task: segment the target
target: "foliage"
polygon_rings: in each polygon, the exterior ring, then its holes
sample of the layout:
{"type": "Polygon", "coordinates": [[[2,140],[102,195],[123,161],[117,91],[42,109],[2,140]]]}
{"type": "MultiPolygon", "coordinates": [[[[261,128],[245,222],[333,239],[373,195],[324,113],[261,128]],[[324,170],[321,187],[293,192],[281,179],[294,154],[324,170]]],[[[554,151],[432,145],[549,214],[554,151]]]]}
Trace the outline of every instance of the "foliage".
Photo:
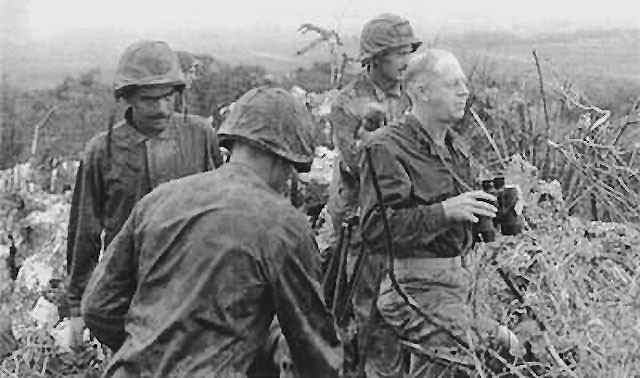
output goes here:
{"type": "Polygon", "coordinates": [[[623,221],[638,220],[637,205],[640,182],[638,178],[638,167],[633,158],[635,146],[630,144],[628,136],[636,132],[633,127],[640,122],[640,110],[636,104],[628,106],[629,114],[615,115],[610,111],[593,106],[568,80],[562,81],[555,77],[545,82],[543,92],[534,80],[496,81],[490,66],[476,66],[470,74],[472,92],[465,118],[455,128],[471,142],[471,148],[475,157],[494,174],[499,174],[504,167],[506,156],[518,155],[530,162],[539,169],[541,179],[559,179],[571,213],[581,214],[594,220],[602,219],[623,221]]]}
{"type": "Polygon", "coordinates": [[[568,214],[558,182],[537,181],[534,167],[516,158],[509,168],[507,180],[522,186],[528,206],[526,212],[529,229],[519,236],[505,237],[493,243],[482,246],[478,252],[477,286],[475,295],[478,311],[509,325],[525,344],[527,351],[523,359],[511,365],[523,376],[631,377],[640,374],[640,313],[638,307],[640,296],[639,274],[640,270],[640,232],[633,227],[617,223],[588,222],[568,214]],[[496,270],[499,266],[506,271],[532,311],[528,312],[507,287],[496,270]],[[547,331],[542,331],[532,319],[532,312],[541,320],[547,331]]]}
{"type": "Polygon", "coordinates": [[[99,73],[96,69],[74,77],[67,77],[61,84],[50,90],[23,92],[16,88],[8,88],[3,103],[3,112],[6,116],[2,120],[3,143],[11,147],[0,151],[0,168],[4,169],[26,160],[29,156],[29,150],[33,137],[33,127],[48,110],[54,107],[58,107],[47,124],[40,129],[39,146],[35,160],[42,161],[52,157],[71,158],[77,156],[83,149],[86,142],[99,131],[106,130],[109,112],[115,105],[108,86],[98,80],[99,73]]]}
{"type": "Polygon", "coordinates": [[[66,261],[66,226],[69,212],[70,192],[63,194],[53,194],[42,191],[32,184],[30,189],[14,192],[13,201],[5,201],[0,209],[0,247],[4,247],[9,234],[18,252],[17,264],[21,267],[16,280],[12,281],[4,274],[0,283],[2,318],[11,320],[13,332],[2,337],[16,337],[17,349],[3,361],[0,369],[2,377],[97,377],[107,357],[101,347],[96,341],[88,339],[86,344],[75,350],[68,349],[57,339],[60,326],[57,309],[64,307],[64,282],[66,261]]]}

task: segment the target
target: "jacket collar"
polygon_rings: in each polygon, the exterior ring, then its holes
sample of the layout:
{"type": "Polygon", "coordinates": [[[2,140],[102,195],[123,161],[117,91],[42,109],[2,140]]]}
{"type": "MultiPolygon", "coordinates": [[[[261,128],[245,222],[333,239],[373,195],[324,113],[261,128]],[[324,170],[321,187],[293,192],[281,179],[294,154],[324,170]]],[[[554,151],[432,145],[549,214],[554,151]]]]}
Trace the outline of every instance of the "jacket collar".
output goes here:
{"type": "Polygon", "coordinates": [[[364,74],[367,81],[372,87],[374,91],[377,101],[381,102],[390,97],[396,97],[398,98],[402,96],[402,82],[399,82],[394,86],[385,92],[373,79],[369,71],[365,71],[364,74]]]}

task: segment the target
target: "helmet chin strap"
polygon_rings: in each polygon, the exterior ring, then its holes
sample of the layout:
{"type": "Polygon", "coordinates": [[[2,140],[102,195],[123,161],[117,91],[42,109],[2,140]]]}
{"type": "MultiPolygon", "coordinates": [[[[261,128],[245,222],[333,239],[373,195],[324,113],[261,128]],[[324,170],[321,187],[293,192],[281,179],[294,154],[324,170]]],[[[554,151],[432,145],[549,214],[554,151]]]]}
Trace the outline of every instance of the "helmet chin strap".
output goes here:
{"type": "Polygon", "coordinates": [[[187,122],[188,118],[188,110],[187,93],[186,88],[179,92],[179,95],[181,99],[184,121],[185,122],[187,122]]]}
{"type": "Polygon", "coordinates": [[[107,164],[110,164],[112,150],[111,152],[111,144],[113,129],[115,122],[115,118],[117,110],[117,106],[119,99],[117,97],[113,105],[112,105],[110,113],[109,112],[108,128],[106,140],[106,156],[107,164]]]}

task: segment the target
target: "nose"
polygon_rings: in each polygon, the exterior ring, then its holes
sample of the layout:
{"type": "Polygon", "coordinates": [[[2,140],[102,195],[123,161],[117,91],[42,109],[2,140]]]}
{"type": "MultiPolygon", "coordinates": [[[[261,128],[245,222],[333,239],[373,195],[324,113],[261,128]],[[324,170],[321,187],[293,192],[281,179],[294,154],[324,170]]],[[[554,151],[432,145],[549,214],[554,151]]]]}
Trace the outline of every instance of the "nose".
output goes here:
{"type": "Polygon", "coordinates": [[[166,113],[171,111],[172,110],[173,100],[172,102],[172,97],[167,97],[154,101],[153,107],[157,112],[166,113]]]}
{"type": "Polygon", "coordinates": [[[459,94],[460,97],[468,98],[469,94],[469,90],[467,86],[464,82],[461,82],[461,84],[459,94]]]}
{"type": "Polygon", "coordinates": [[[408,67],[408,62],[409,64],[410,56],[407,54],[403,54],[400,60],[400,66],[403,71],[408,67]]]}

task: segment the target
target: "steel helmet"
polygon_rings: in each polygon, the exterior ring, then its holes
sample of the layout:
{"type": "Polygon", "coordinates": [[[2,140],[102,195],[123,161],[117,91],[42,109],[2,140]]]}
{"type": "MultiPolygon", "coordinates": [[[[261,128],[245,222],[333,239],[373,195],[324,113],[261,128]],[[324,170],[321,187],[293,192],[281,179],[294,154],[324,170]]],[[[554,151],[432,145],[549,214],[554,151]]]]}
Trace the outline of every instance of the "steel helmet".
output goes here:
{"type": "Polygon", "coordinates": [[[360,54],[358,58],[360,62],[365,63],[375,55],[387,49],[410,44],[415,52],[423,42],[414,37],[414,33],[409,21],[393,14],[382,14],[365,24],[362,31],[360,41],[360,54]]]}
{"type": "Polygon", "coordinates": [[[258,87],[248,91],[236,101],[229,115],[222,124],[219,131],[220,145],[228,149],[233,141],[241,141],[252,145],[275,154],[292,163],[299,172],[309,172],[314,154],[312,131],[315,126],[310,114],[302,102],[297,100],[286,90],[279,88],[258,87]]]}
{"type": "Polygon", "coordinates": [[[182,89],[186,84],[184,75],[181,69],[178,57],[165,41],[151,41],[143,40],[135,43],[129,46],[122,55],[115,73],[114,88],[114,94],[116,98],[121,97],[127,89],[135,86],[158,85],[173,85],[182,89]]]}

